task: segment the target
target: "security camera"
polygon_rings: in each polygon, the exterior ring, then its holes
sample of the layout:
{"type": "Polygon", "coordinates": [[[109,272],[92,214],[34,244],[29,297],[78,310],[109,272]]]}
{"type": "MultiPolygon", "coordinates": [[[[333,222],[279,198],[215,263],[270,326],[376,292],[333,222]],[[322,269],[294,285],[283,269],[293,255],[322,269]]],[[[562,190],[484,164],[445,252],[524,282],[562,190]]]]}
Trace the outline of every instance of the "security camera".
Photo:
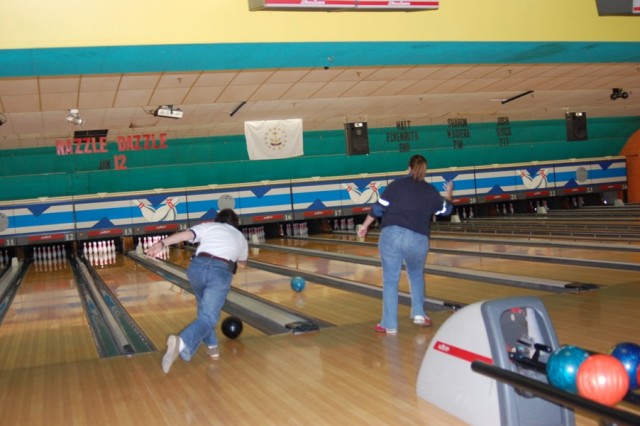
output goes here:
{"type": "Polygon", "coordinates": [[[628,98],[629,94],[629,93],[620,88],[614,88],[612,89],[612,93],[610,96],[611,100],[615,100],[619,98],[626,99],[628,98]]]}

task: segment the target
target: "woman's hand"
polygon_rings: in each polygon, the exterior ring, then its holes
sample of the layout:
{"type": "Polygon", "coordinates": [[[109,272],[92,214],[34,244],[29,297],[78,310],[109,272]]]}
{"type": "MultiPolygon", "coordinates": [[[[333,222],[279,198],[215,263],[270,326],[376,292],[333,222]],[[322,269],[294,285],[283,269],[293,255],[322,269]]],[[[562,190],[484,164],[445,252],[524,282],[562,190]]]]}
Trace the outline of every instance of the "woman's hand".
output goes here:
{"type": "Polygon", "coordinates": [[[444,186],[445,192],[445,198],[450,201],[451,201],[454,187],[453,182],[454,181],[450,180],[446,182],[445,182],[444,186]]]}
{"type": "Polygon", "coordinates": [[[156,242],[151,246],[149,247],[143,252],[148,256],[150,256],[154,257],[161,253],[165,246],[164,242],[162,240],[160,240],[156,242]]]}

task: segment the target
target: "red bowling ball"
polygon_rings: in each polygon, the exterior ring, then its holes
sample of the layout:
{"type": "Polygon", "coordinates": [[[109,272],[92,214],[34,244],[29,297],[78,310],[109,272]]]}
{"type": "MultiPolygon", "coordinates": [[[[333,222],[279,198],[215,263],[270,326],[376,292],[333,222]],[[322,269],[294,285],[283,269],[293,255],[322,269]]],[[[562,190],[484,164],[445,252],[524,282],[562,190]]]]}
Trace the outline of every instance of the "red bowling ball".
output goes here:
{"type": "Polygon", "coordinates": [[[625,369],[621,362],[613,356],[605,354],[596,354],[588,357],[581,365],[578,371],[577,378],[577,386],[579,394],[585,398],[607,405],[614,405],[621,401],[627,393],[629,388],[629,378],[625,369]]]}

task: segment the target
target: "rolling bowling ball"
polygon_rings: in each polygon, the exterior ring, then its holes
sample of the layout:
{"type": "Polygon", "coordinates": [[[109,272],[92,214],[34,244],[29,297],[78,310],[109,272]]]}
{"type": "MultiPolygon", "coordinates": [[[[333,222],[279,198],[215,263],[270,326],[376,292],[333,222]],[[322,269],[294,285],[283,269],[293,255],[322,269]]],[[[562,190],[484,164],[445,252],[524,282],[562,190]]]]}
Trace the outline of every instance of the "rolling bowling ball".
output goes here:
{"type": "Polygon", "coordinates": [[[629,391],[633,391],[639,387],[638,378],[638,369],[640,365],[640,345],[633,343],[626,342],[618,344],[611,349],[610,354],[619,360],[623,365],[629,377],[629,391]]]}
{"type": "Polygon", "coordinates": [[[305,287],[305,282],[304,278],[297,276],[296,276],[291,279],[291,287],[294,291],[299,292],[303,291],[305,287]]]}
{"type": "Polygon", "coordinates": [[[546,369],[547,378],[550,384],[564,391],[574,393],[578,393],[577,385],[576,381],[579,367],[589,356],[586,351],[578,347],[570,345],[564,345],[551,354],[547,362],[546,369]]]}
{"type": "Polygon", "coordinates": [[[238,318],[233,316],[229,316],[222,321],[221,328],[222,333],[228,338],[231,339],[236,339],[241,334],[243,329],[243,325],[242,321],[238,318]]]}
{"type": "Polygon", "coordinates": [[[614,405],[621,401],[628,392],[629,384],[629,378],[625,369],[621,362],[616,358],[611,355],[605,354],[595,354],[590,356],[583,362],[578,371],[577,380],[577,385],[580,396],[607,405],[614,405]]]}

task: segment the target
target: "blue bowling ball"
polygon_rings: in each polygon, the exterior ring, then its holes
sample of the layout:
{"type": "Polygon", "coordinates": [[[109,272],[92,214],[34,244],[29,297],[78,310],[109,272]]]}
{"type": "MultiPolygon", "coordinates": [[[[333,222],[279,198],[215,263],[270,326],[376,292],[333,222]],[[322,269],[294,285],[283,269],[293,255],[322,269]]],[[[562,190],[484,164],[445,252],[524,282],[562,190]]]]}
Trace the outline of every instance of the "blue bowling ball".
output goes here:
{"type": "Polygon", "coordinates": [[[611,349],[610,354],[619,360],[623,365],[629,377],[629,391],[633,391],[639,387],[638,378],[638,369],[640,365],[640,345],[633,343],[626,342],[618,344],[611,349]]]}
{"type": "Polygon", "coordinates": [[[547,362],[546,369],[546,373],[549,383],[557,388],[567,392],[578,393],[577,384],[577,376],[579,367],[589,356],[588,352],[578,347],[570,345],[564,345],[551,354],[547,362]]]}
{"type": "Polygon", "coordinates": [[[303,291],[305,287],[305,282],[304,278],[297,276],[296,276],[291,279],[291,287],[294,291],[299,292],[303,291]]]}

